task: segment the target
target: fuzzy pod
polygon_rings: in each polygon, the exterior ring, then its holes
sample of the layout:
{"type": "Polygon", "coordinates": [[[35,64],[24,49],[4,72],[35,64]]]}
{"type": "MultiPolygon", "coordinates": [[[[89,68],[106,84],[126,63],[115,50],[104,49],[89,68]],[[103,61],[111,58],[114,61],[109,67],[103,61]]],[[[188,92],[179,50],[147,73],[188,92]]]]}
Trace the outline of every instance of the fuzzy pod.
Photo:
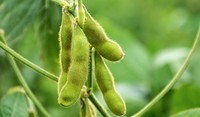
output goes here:
{"type": "Polygon", "coordinates": [[[124,56],[125,55],[118,43],[117,43],[109,38],[106,34],[104,30],[97,21],[96,22],[88,12],[84,6],[85,10],[85,21],[82,28],[90,44],[98,51],[100,55],[107,59],[111,61],[117,61],[121,60],[124,56]]]}
{"type": "Polygon", "coordinates": [[[61,70],[58,81],[58,93],[59,93],[61,89],[64,85],[67,80],[67,72],[68,72],[71,61],[71,46],[74,29],[74,27],[73,20],[71,15],[67,10],[68,6],[67,6],[63,8],[62,17],[62,18],[59,34],[59,38],[60,54],[59,53],[60,68],[61,70]]]}
{"type": "Polygon", "coordinates": [[[84,22],[85,16],[85,12],[82,4],[82,0],[78,0],[78,14],[77,12],[78,18],[78,23],[80,27],[82,27],[84,22]]]}
{"type": "Polygon", "coordinates": [[[115,88],[114,81],[114,76],[113,78],[112,74],[104,62],[101,56],[96,52],[95,53],[95,75],[97,84],[101,91],[103,95],[105,101],[109,109],[115,114],[120,116],[125,114],[126,112],[126,107],[125,103],[122,98],[119,94],[115,88]]]}
{"type": "Polygon", "coordinates": [[[75,26],[74,35],[72,42],[72,61],[69,70],[67,74],[67,81],[62,88],[58,98],[58,103],[63,106],[67,107],[73,104],[77,101],[80,96],[81,90],[87,79],[88,75],[88,71],[89,53],[89,44],[84,34],[81,29],[77,26],[75,26]]]}

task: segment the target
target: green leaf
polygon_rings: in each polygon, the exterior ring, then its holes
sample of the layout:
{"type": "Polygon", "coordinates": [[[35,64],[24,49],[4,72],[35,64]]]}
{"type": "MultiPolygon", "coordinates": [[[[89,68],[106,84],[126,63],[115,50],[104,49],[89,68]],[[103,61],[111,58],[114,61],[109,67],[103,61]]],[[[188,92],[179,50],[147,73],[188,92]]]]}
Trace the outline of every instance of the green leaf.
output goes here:
{"type": "Polygon", "coordinates": [[[196,108],[194,109],[190,109],[183,111],[171,116],[172,117],[199,117],[200,113],[200,108],[196,108]]]}
{"type": "MultiPolygon", "coordinates": [[[[172,48],[162,49],[155,54],[153,61],[153,67],[152,67],[155,72],[152,84],[153,82],[153,89],[157,91],[154,92],[156,93],[162,89],[171,79],[173,76],[178,70],[183,62],[183,61],[186,57],[188,53],[189,49],[185,47],[181,47],[177,48],[172,48]]],[[[189,77],[188,76],[190,75],[188,71],[186,71],[183,75],[181,79],[180,79],[178,83],[176,83],[176,86],[180,85],[185,82],[188,82],[189,77]]]]}
{"type": "Polygon", "coordinates": [[[126,104],[127,113],[126,111],[126,117],[129,117],[134,113],[132,112],[136,112],[146,105],[147,103],[148,102],[146,97],[149,93],[149,91],[148,87],[146,87],[142,85],[131,85],[119,83],[117,85],[116,83],[116,88],[119,93],[123,98],[126,104]],[[129,92],[131,93],[126,93],[129,92]]]}
{"type": "Polygon", "coordinates": [[[164,49],[157,52],[159,53],[156,53],[154,63],[156,68],[159,69],[161,69],[159,68],[167,64],[173,64],[180,61],[182,62],[183,59],[186,58],[187,55],[189,51],[189,49],[185,47],[181,47],[177,48],[172,48],[164,49]]]}
{"type": "Polygon", "coordinates": [[[192,108],[198,108],[200,104],[199,100],[200,94],[200,88],[199,84],[192,82],[193,83],[184,84],[186,85],[181,85],[181,87],[177,88],[174,92],[171,99],[171,114],[173,114],[181,111],[184,110],[192,108]]]}
{"type": "Polygon", "coordinates": [[[59,48],[58,37],[59,27],[61,23],[61,8],[58,6],[52,3],[49,3],[49,6],[45,8],[43,12],[41,14],[41,21],[44,21],[42,22],[41,23],[40,30],[39,34],[41,43],[41,59],[45,69],[49,71],[54,73],[59,71],[59,66],[58,68],[59,62],[58,58],[59,54],[59,48]]]}
{"type": "Polygon", "coordinates": [[[0,117],[28,117],[28,104],[26,96],[23,91],[19,91],[18,89],[13,89],[15,90],[10,91],[4,96],[2,98],[0,104],[0,117]]]}
{"type": "Polygon", "coordinates": [[[101,17],[100,20],[98,20],[105,30],[105,31],[109,37],[119,43],[119,44],[122,48],[125,54],[125,56],[123,60],[116,64],[110,63],[112,62],[107,62],[109,67],[111,70],[117,82],[121,80],[126,81],[129,83],[133,81],[137,84],[138,83],[149,83],[149,79],[152,77],[150,73],[151,73],[151,62],[148,52],[142,44],[136,40],[134,36],[130,31],[125,29],[114,23],[108,19],[104,17],[101,17]]]}
{"type": "Polygon", "coordinates": [[[39,11],[39,7],[41,6],[41,0],[8,0],[4,0],[1,2],[0,9],[0,17],[1,21],[0,24],[0,28],[4,29],[5,31],[6,40],[7,39],[9,40],[14,39],[20,35],[26,27],[35,17],[39,11]]]}

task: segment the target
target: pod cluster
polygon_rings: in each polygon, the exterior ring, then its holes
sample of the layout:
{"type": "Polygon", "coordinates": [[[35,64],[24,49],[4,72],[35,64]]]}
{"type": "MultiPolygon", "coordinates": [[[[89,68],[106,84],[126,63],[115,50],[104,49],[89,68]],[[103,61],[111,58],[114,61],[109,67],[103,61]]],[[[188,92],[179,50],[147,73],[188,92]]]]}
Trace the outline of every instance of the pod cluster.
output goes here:
{"type": "Polygon", "coordinates": [[[62,20],[59,34],[60,48],[60,57],[59,55],[61,71],[58,82],[58,103],[63,106],[67,107],[73,104],[78,100],[80,96],[81,90],[87,79],[88,75],[89,51],[89,44],[83,32],[80,28],[75,22],[74,19],[68,11],[67,9],[70,7],[66,6],[63,10],[62,20]]]}
{"type": "Polygon", "coordinates": [[[62,19],[59,34],[60,53],[59,57],[60,63],[60,67],[61,71],[59,76],[58,85],[58,103],[63,106],[68,107],[74,104],[81,96],[81,90],[86,83],[89,71],[89,64],[91,64],[89,56],[90,46],[94,48],[95,52],[94,57],[94,65],[95,65],[94,69],[96,81],[99,88],[110,111],[117,115],[124,115],[126,112],[126,106],[123,100],[115,88],[114,78],[112,74],[107,66],[104,61],[104,59],[111,61],[117,61],[121,60],[124,56],[124,54],[120,46],[116,42],[112,40],[108,37],[103,29],[99,24],[88,12],[85,7],[79,12],[84,13],[84,22],[79,19],[77,20],[68,12],[69,6],[64,6],[62,14],[62,19]]]}

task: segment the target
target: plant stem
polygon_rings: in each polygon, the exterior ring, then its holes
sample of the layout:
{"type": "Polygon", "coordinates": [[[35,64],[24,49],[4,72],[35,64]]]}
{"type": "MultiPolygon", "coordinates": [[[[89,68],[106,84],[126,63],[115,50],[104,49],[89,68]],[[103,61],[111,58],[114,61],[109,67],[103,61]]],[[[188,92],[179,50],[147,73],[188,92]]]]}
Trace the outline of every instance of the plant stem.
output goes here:
{"type": "Polygon", "coordinates": [[[36,65],[31,62],[23,57],[19,54],[10,48],[5,44],[0,41],[0,47],[8,53],[14,57],[18,60],[31,68],[39,73],[40,73],[45,76],[46,76],[51,79],[55,81],[58,81],[58,77],[52,74],[36,65]]]}
{"type": "Polygon", "coordinates": [[[88,117],[89,116],[88,113],[89,115],[88,110],[88,103],[87,105],[88,101],[87,103],[87,98],[82,98],[80,101],[80,117],[88,117]]]}
{"type": "Polygon", "coordinates": [[[88,79],[87,86],[89,89],[90,90],[91,90],[93,86],[92,76],[93,70],[92,72],[93,66],[93,49],[92,48],[94,47],[90,46],[89,55],[89,66],[88,79]]]}
{"type": "MultiPolygon", "coordinates": [[[[21,73],[14,59],[11,55],[7,54],[9,60],[11,65],[13,68],[16,74],[19,81],[24,88],[24,90],[25,90],[27,94],[30,98],[35,104],[41,112],[45,117],[50,117],[50,115],[48,113],[37,99],[28,86],[24,79],[24,78],[21,73]]],[[[1,40],[0,41],[1,41],[6,44],[6,42],[3,35],[2,36],[2,32],[0,36],[1,40]]]]}
{"type": "Polygon", "coordinates": [[[100,110],[99,111],[103,116],[104,117],[110,117],[108,113],[103,107],[97,99],[93,93],[91,93],[89,97],[90,101],[95,105],[96,109],[100,110]]]}
{"type": "Polygon", "coordinates": [[[188,66],[192,58],[192,57],[197,49],[199,44],[200,44],[200,27],[199,25],[199,29],[194,42],[192,47],[187,57],[181,67],[172,79],[164,88],[154,99],[150,101],[147,105],[134,115],[131,117],[139,117],[147,111],[156,103],[168,92],[181,77],[184,72],[188,66]]]}

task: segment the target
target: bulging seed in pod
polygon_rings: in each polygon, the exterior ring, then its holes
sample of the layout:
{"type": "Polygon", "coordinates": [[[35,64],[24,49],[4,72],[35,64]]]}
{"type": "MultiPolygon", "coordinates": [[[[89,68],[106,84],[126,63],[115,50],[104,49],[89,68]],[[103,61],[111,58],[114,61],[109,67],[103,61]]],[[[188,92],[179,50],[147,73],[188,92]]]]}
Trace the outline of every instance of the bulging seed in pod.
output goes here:
{"type": "Polygon", "coordinates": [[[58,95],[60,92],[62,87],[63,87],[67,80],[67,75],[71,61],[71,46],[72,38],[74,30],[74,26],[72,17],[70,13],[69,13],[67,9],[68,9],[68,6],[65,6],[63,9],[62,14],[62,18],[59,34],[59,38],[60,52],[59,56],[60,66],[61,71],[59,76],[58,83],[58,95]]]}
{"type": "Polygon", "coordinates": [[[99,24],[97,21],[95,21],[85,8],[85,21],[83,25],[83,30],[90,44],[98,51],[100,55],[107,59],[111,61],[116,61],[121,60],[124,56],[125,55],[120,46],[115,42],[109,38],[106,34],[104,30],[99,24]]]}
{"type": "Polygon", "coordinates": [[[119,94],[115,88],[114,77],[113,78],[112,74],[104,62],[100,55],[96,52],[95,53],[95,76],[97,84],[99,87],[103,95],[105,101],[109,109],[115,114],[120,116],[125,114],[126,112],[126,107],[125,103],[122,98],[119,94]]]}

